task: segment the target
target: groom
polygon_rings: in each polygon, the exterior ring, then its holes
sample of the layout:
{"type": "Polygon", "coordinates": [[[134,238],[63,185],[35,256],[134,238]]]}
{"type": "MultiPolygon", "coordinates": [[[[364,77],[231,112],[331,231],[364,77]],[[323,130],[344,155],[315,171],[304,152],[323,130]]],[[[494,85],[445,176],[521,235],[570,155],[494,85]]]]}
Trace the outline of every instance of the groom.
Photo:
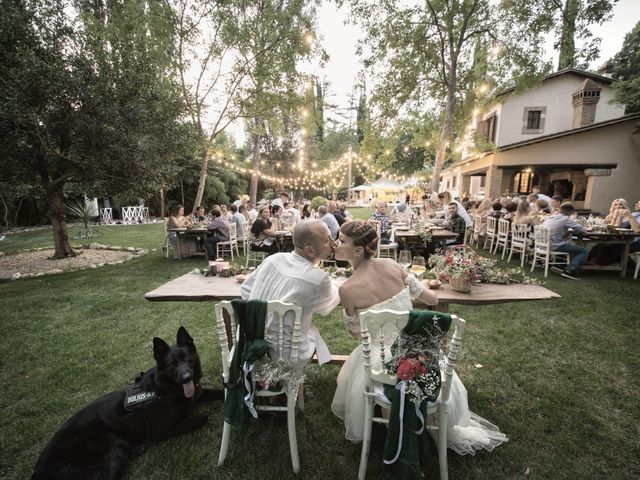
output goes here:
{"type": "MultiPolygon", "coordinates": [[[[328,315],[339,303],[338,290],[332,283],[328,274],[316,267],[320,261],[329,258],[334,251],[335,243],[327,226],[322,221],[309,221],[298,223],[293,230],[294,251],[289,253],[279,253],[268,256],[254,273],[247,278],[241,288],[241,299],[275,300],[293,303],[301,307],[302,311],[299,351],[299,360],[308,362],[316,351],[319,364],[328,362],[331,358],[329,351],[317,328],[312,323],[312,314],[328,315]]],[[[267,342],[272,345],[277,343],[277,325],[267,318],[267,342]]],[[[293,312],[287,312],[284,323],[285,337],[290,339],[293,327],[293,312]]],[[[283,355],[287,356],[288,352],[286,347],[283,355]]]]}

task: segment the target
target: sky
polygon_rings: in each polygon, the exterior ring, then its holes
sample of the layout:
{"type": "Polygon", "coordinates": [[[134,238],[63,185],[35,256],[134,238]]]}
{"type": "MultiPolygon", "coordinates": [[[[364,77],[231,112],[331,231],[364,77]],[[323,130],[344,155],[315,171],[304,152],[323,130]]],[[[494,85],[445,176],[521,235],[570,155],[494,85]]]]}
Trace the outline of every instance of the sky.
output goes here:
{"type": "MultiPolygon", "coordinates": [[[[346,115],[358,73],[362,67],[362,63],[356,54],[357,40],[363,37],[362,29],[352,24],[344,24],[348,17],[348,9],[345,7],[338,9],[334,3],[325,0],[318,9],[316,37],[322,44],[329,56],[329,60],[322,70],[315,66],[303,66],[305,73],[313,73],[325,78],[330,84],[328,101],[337,104],[346,115]]],[[[613,8],[613,18],[605,24],[591,27],[594,35],[602,38],[600,49],[600,57],[590,65],[591,69],[596,69],[620,50],[625,36],[640,19],[640,0],[620,0],[613,8]]],[[[547,59],[553,59],[553,65],[557,65],[558,55],[553,49],[554,37],[549,37],[546,43],[547,59]]],[[[231,132],[239,143],[244,141],[244,133],[241,125],[234,125],[231,132]]],[[[355,122],[355,111],[351,119],[355,122]]]]}

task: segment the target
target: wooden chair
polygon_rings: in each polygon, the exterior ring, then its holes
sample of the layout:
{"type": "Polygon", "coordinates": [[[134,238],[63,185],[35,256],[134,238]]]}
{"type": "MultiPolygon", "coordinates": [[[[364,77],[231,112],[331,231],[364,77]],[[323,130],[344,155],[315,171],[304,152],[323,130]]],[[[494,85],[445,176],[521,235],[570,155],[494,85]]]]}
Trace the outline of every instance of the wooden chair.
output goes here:
{"type": "Polygon", "coordinates": [[[502,246],[502,259],[504,259],[505,254],[509,247],[510,222],[507,220],[502,218],[498,220],[498,227],[496,240],[495,245],[494,254],[497,254],[498,248],[502,246]]]}
{"type": "Polygon", "coordinates": [[[243,225],[243,231],[241,236],[238,236],[238,242],[242,245],[243,251],[243,255],[248,255],[249,249],[249,242],[251,234],[250,231],[250,226],[247,221],[243,225]]]}
{"type": "MultiPolygon", "coordinates": [[[[365,479],[371,439],[372,422],[388,424],[388,418],[374,416],[374,406],[378,405],[389,410],[392,404],[374,392],[374,384],[396,385],[396,377],[388,373],[384,360],[391,357],[390,346],[409,320],[409,311],[369,310],[360,313],[361,330],[365,375],[365,418],[363,440],[358,477],[361,480],[365,479]]],[[[444,366],[441,371],[442,383],[440,392],[436,402],[427,404],[427,415],[436,415],[436,427],[426,426],[436,432],[441,480],[448,480],[447,445],[447,415],[452,379],[460,346],[461,338],[466,322],[455,315],[451,315],[453,331],[453,335],[444,359],[444,366]]]]}
{"type": "Polygon", "coordinates": [[[248,264],[252,263],[255,268],[267,257],[267,252],[260,251],[256,251],[249,249],[246,258],[245,268],[249,268],[251,266],[248,264]]]}
{"type": "Polygon", "coordinates": [[[168,232],[168,224],[166,221],[164,224],[165,237],[165,241],[162,247],[162,250],[165,254],[166,258],[170,258],[170,253],[173,249],[175,256],[175,252],[174,247],[170,240],[170,236],[172,232],[168,232]]]}
{"type": "Polygon", "coordinates": [[[397,262],[398,243],[393,241],[387,244],[382,244],[380,240],[381,240],[381,223],[376,220],[368,220],[368,222],[374,225],[379,239],[377,248],[376,257],[381,258],[392,258],[397,262]]]}
{"type": "MultiPolygon", "coordinates": [[[[272,324],[276,322],[278,334],[276,346],[270,345],[273,360],[282,359],[294,363],[298,363],[298,355],[302,309],[295,304],[269,300],[267,308],[267,317],[272,324]],[[294,315],[292,330],[290,336],[285,335],[284,321],[285,315],[290,312],[294,315]],[[275,349],[276,354],[272,354],[275,349]]],[[[263,405],[255,404],[256,411],[278,411],[287,412],[287,423],[292,466],[295,473],[299,473],[300,468],[295,423],[295,415],[296,401],[301,410],[304,408],[303,392],[301,387],[297,392],[284,382],[282,386],[278,391],[260,390],[255,391],[255,398],[285,395],[287,402],[286,406],[263,405]]],[[[230,320],[230,330],[234,345],[236,340],[237,323],[231,301],[222,301],[215,305],[218,335],[221,348],[223,379],[225,383],[229,380],[230,364],[234,353],[233,344],[230,349],[227,333],[227,326],[224,319],[224,312],[226,312],[230,320]]],[[[218,466],[223,465],[227,455],[230,441],[231,425],[224,421],[221,445],[219,455],[218,466]]],[[[267,324],[265,321],[265,338],[267,324]]]]}
{"type": "Polygon", "coordinates": [[[483,245],[483,249],[487,249],[487,243],[489,243],[489,251],[492,252],[493,250],[494,242],[497,238],[497,218],[489,216],[487,218],[487,225],[485,235],[485,240],[483,245]]]}
{"type": "Polygon", "coordinates": [[[519,253],[521,256],[521,267],[524,267],[525,260],[529,254],[530,248],[530,240],[529,236],[531,231],[530,225],[524,224],[512,224],[511,246],[508,261],[510,262],[514,253],[519,253]]]}
{"type": "Polygon", "coordinates": [[[234,258],[234,247],[236,251],[236,254],[239,256],[238,244],[236,227],[236,223],[229,223],[229,240],[225,241],[221,241],[216,244],[216,258],[218,258],[222,255],[226,253],[230,253],[232,262],[234,258]]]}
{"type": "Polygon", "coordinates": [[[570,261],[570,254],[563,252],[557,252],[551,250],[550,236],[549,229],[541,225],[534,226],[534,245],[531,271],[533,271],[538,261],[544,262],[544,276],[547,277],[550,264],[551,265],[568,265],[570,261]]]}

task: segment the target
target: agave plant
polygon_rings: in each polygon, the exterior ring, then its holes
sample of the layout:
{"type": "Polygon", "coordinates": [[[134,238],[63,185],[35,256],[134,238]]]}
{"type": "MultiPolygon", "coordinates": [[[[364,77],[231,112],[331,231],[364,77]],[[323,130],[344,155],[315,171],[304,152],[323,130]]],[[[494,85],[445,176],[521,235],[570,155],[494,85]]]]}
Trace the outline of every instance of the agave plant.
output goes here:
{"type": "Polygon", "coordinates": [[[70,216],[83,224],[83,228],[75,238],[89,238],[94,236],[95,234],[91,226],[91,221],[99,215],[97,209],[93,203],[82,201],[78,202],[70,202],[67,206],[67,211],[70,216]]]}

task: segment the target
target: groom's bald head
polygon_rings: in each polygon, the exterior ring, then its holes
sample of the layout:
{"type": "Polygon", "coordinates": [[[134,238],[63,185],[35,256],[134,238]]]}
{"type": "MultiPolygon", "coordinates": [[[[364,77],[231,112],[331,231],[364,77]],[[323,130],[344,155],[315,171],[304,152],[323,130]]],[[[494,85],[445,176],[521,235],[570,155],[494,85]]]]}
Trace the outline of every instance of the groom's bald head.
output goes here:
{"type": "Polygon", "coordinates": [[[328,258],[332,253],[334,244],[331,238],[330,232],[327,226],[324,222],[315,220],[308,220],[297,224],[294,229],[292,238],[296,253],[304,257],[313,262],[319,260],[328,258]]]}

